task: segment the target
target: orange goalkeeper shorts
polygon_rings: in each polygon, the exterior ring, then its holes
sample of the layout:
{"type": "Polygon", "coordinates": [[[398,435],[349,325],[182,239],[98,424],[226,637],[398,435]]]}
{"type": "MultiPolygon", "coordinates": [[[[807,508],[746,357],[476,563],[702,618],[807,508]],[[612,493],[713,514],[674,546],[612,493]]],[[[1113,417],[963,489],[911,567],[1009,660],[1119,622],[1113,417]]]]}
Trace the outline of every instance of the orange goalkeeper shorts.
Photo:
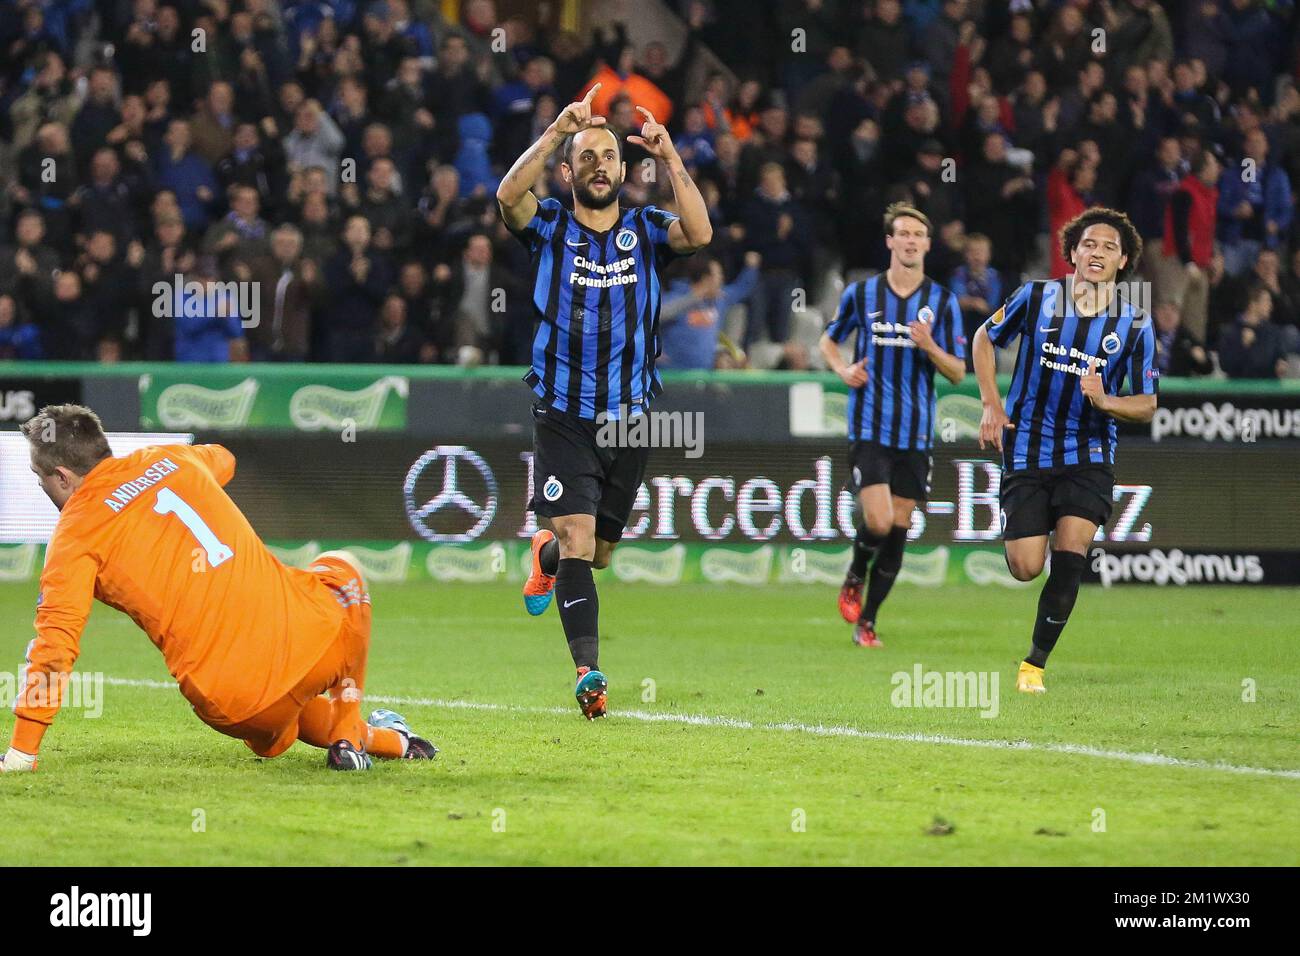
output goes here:
{"type": "Polygon", "coordinates": [[[311,670],[284,696],[254,716],[235,724],[220,724],[204,721],[221,733],[246,741],[249,747],[260,756],[270,758],[284,753],[298,738],[299,715],[308,701],[329,691],[336,695],[354,690],[359,697],[364,688],[365,673],[371,633],[371,605],[369,595],[355,569],[341,558],[331,556],[315,560],[309,568],[335,595],[345,609],[344,621],[334,641],[311,670]]]}

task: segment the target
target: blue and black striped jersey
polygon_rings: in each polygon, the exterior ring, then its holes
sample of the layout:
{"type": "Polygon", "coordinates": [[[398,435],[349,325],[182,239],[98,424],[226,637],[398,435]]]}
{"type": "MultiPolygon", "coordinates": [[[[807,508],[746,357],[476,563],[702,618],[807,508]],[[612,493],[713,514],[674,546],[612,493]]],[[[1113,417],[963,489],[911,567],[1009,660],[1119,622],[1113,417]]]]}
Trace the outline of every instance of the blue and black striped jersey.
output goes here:
{"type": "Polygon", "coordinates": [[[1081,392],[1080,379],[1093,358],[1107,394],[1119,396],[1127,378],[1129,394],[1157,395],[1158,372],[1155,366],[1155,338],[1151,318],[1117,295],[1105,312],[1094,317],[1078,316],[1066,280],[1032,281],[1021,286],[985,324],[991,343],[1004,348],[1020,335],[1020,344],[1011,386],[1006,398],[1006,413],[1015,428],[1004,441],[1004,470],[1009,472],[1083,464],[1114,464],[1117,433],[1115,418],[1097,411],[1081,392]]]}
{"type": "Polygon", "coordinates": [[[894,448],[926,451],[932,447],[935,403],[934,379],[935,367],[926,354],[914,346],[906,326],[915,320],[930,322],[935,343],[947,353],[964,360],[966,351],[957,296],[927,277],[910,296],[900,297],[890,288],[884,273],[850,285],[844,292],[837,316],[826,332],[837,344],[846,340],[851,332],[857,331],[854,362],[866,358],[867,384],[851,391],[848,409],[848,439],[872,441],[894,448]]]}
{"type": "Polygon", "coordinates": [[[611,420],[638,407],[644,410],[663,387],[655,363],[659,350],[660,282],[656,270],[677,255],[668,245],[668,229],[677,216],[653,206],[624,208],[616,224],[603,234],[583,226],[555,197],[542,200],[534,217],[516,235],[531,252],[534,308],[538,319],[533,341],[531,367],[524,379],[548,407],[591,421],[604,411],[611,420]]]}

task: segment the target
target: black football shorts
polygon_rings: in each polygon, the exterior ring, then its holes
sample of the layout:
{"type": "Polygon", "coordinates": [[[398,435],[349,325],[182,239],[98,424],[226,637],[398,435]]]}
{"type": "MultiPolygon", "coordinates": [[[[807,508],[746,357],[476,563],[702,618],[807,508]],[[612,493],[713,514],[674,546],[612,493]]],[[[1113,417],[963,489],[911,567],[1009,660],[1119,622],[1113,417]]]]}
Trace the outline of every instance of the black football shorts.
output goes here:
{"type": "Polygon", "coordinates": [[[540,516],[553,518],[575,514],[590,514],[596,517],[596,537],[615,543],[621,539],[642,481],[648,457],[649,447],[602,446],[598,440],[599,424],[534,403],[533,407],[534,433],[533,487],[528,509],[540,516]]]}
{"type": "Polygon", "coordinates": [[[864,487],[877,484],[888,484],[893,495],[920,502],[929,499],[932,456],[924,451],[897,449],[875,442],[858,440],[852,443],[850,450],[848,490],[855,495],[864,487]]]}
{"type": "Polygon", "coordinates": [[[1043,469],[1037,469],[1003,474],[1000,490],[1000,519],[1004,541],[1046,535],[1054,529],[1059,518],[1066,516],[1078,516],[1102,526],[1109,520],[1113,506],[1114,475],[1110,465],[1085,464],[1043,469]]]}

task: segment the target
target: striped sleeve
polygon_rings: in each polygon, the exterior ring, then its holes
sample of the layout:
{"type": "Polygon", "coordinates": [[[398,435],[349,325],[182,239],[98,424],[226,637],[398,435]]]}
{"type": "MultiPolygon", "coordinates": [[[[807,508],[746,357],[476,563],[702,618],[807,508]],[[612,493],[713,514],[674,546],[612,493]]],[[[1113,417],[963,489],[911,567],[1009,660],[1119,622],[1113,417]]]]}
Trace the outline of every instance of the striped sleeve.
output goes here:
{"type": "Polygon", "coordinates": [[[861,283],[851,283],[842,295],[841,302],[836,316],[826,329],[826,334],[836,343],[843,343],[848,337],[859,325],[859,318],[856,306],[856,300],[861,283]]]}
{"type": "Polygon", "coordinates": [[[510,231],[532,252],[552,237],[563,208],[558,199],[551,197],[540,201],[536,213],[521,229],[510,231]]]}
{"type": "Polygon", "coordinates": [[[688,255],[692,253],[680,253],[672,249],[669,243],[668,233],[672,223],[678,221],[680,216],[655,206],[646,206],[643,210],[643,221],[649,238],[655,251],[657,260],[661,262],[667,261],[675,257],[688,255]]]}
{"type": "Polygon", "coordinates": [[[956,358],[965,360],[967,352],[967,341],[964,333],[961,313],[959,308],[957,295],[950,293],[947,298],[947,308],[943,321],[939,323],[937,343],[945,351],[956,358]]]}
{"type": "Polygon", "coordinates": [[[996,312],[984,324],[990,340],[996,347],[1005,347],[1024,331],[1028,314],[1028,304],[1033,288],[1033,282],[1021,285],[996,312]]]}
{"type": "Polygon", "coordinates": [[[1140,395],[1158,395],[1159,370],[1155,367],[1156,345],[1152,321],[1146,316],[1134,322],[1135,334],[1130,352],[1127,370],[1129,394],[1140,395]]]}

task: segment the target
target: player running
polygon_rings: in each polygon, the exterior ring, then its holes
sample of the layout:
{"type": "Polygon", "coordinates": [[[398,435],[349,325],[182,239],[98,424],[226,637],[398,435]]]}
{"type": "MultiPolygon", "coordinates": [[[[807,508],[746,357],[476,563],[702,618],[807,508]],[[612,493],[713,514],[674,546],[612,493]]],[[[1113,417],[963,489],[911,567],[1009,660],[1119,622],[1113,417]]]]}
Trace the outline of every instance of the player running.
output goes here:
{"type": "Polygon", "coordinates": [[[537,323],[527,381],[539,398],[534,404],[533,496],[528,508],[552,524],[532,537],[532,572],[524,588],[524,603],[530,614],[542,614],[554,594],[578,679],[574,696],[587,719],[605,716],[607,681],[598,664],[598,599],[591,568],[605,568],[627,522],[645,469],[648,448],[603,446],[597,440],[599,414],[613,420],[643,414],[662,387],[658,371],[660,286],[657,270],[674,257],[703,248],[713,237],[706,206],[665,130],[648,110],[638,107],[645,121],[639,134],[627,138],[667,166],[679,216],[651,206],[620,209],[617,200],[626,172],[620,139],[590,108],[598,83],[579,102],[571,103],[514,165],[496,191],[505,224],[531,253],[537,323]],[[553,197],[539,202],[530,189],[558,150],[561,175],[572,191],[572,212],[553,197]]]}
{"type": "Polygon", "coordinates": [[[379,709],[365,722],[360,712],[371,630],[371,601],[357,560],[345,551],[324,552],[306,571],[284,567],[270,552],[223,489],[235,472],[235,458],[220,445],[146,447],[121,458],[113,457],[99,419],[88,407],[47,406],[21,427],[30,444],[31,470],[60,513],[40,580],[35,628],[14,709],[17,719],[0,771],[35,770],[40,742],[58,710],[94,598],[129,615],[163,653],[169,670],[200,719],[223,734],[243,740],[259,757],[277,757],[298,740],[327,750],[327,767],[339,770],[369,770],[372,757],[428,759],[438,752],[430,742],[413,734],[401,715],[379,709]]]}
{"type": "Polygon", "coordinates": [[[853,642],[862,647],[881,647],[875,626],[878,613],[900,569],[914,508],[928,497],[935,404],[934,370],[956,385],[965,375],[965,343],[957,297],[924,274],[924,260],[931,243],[931,223],[923,213],[903,203],[892,204],[885,213],[884,228],[891,259],[887,271],[847,287],[837,315],[819,342],[827,364],[851,387],[848,415],[851,478],[849,484],[861,507],[851,563],[838,598],[843,619],[854,624],[853,642]],[[846,364],[837,346],[857,331],[853,363],[846,364]],[[872,568],[864,606],[863,587],[869,562],[872,568]]]}
{"type": "Polygon", "coordinates": [[[1124,213],[1098,206],[1078,215],[1061,230],[1062,253],[1076,266],[1073,276],[1063,280],[1032,281],[1020,287],[977,331],[972,350],[983,406],[979,446],[990,443],[1002,453],[1001,522],[1009,571],[1017,580],[1030,581],[1043,571],[1052,534],[1050,572],[1039,599],[1030,652],[1018,669],[1017,691],[1043,694],[1043,670],[1076,602],[1088,547],[1112,511],[1117,421],[1150,422],[1158,405],[1154,334],[1149,317],[1118,295],[1115,282],[1131,273],[1141,256],[1142,238],[1124,213]],[[994,347],[1006,347],[1020,335],[1019,351],[1005,409],[996,383],[994,347]],[[1129,395],[1121,395],[1127,377],[1129,395]]]}

